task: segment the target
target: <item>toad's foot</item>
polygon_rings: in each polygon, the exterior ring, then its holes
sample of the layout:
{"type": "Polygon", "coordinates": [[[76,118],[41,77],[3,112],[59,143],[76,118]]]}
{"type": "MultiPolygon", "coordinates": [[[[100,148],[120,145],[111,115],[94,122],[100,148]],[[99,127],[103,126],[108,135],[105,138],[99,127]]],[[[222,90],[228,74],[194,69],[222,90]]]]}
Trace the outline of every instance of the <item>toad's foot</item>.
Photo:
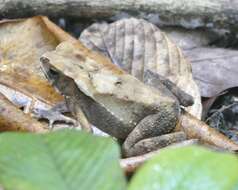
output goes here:
{"type": "Polygon", "coordinates": [[[132,130],[124,142],[122,147],[123,155],[123,156],[127,157],[134,156],[155,150],[156,150],[169,144],[181,140],[185,140],[186,138],[184,133],[178,133],[170,134],[174,129],[178,121],[178,116],[173,109],[166,109],[161,112],[147,116],[138,123],[136,127],[132,130]]]}
{"type": "Polygon", "coordinates": [[[34,110],[34,114],[37,118],[42,119],[47,119],[49,122],[49,129],[53,129],[54,125],[55,122],[59,122],[63,123],[72,124],[73,126],[77,126],[77,122],[73,119],[64,115],[59,111],[57,110],[53,107],[53,108],[48,110],[42,109],[36,109],[34,110]]]}

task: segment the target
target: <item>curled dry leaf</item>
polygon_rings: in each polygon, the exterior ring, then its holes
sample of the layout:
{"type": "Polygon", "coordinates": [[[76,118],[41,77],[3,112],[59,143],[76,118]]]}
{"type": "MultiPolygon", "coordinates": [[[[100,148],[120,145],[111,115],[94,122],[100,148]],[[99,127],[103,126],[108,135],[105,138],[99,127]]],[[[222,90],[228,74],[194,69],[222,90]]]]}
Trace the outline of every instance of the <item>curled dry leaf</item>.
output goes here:
{"type": "Polygon", "coordinates": [[[25,111],[29,112],[33,110],[46,109],[64,100],[63,97],[49,84],[40,68],[40,63],[39,59],[42,54],[53,49],[61,42],[67,40],[73,40],[73,38],[50,21],[46,17],[38,16],[28,19],[6,20],[0,22],[0,83],[1,85],[0,92],[4,94],[11,101],[21,107],[26,107],[25,111]],[[17,93],[10,93],[14,91],[17,93]]]}
{"type": "Polygon", "coordinates": [[[195,102],[193,106],[188,107],[188,111],[200,119],[202,110],[199,90],[192,77],[191,67],[189,62],[184,57],[180,49],[173,43],[169,39],[169,38],[154,25],[143,20],[131,18],[132,19],[125,19],[117,21],[111,24],[94,24],[85,30],[84,30],[79,39],[89,48],[98,51],[111,58],[111,61],[144,82],[144,75],[147,70],[157,73],[169,79],[186,92],[194,97],[195,102]]]}
{"type": "Polygon", "coordinates": [[[47,131],[42,124],[28,115],[23,113],[23,112],[14,105],[7,99],[6,100],[5,96],[0,93],[0,131],[21,131],[38,132],[42,132],[47,131]]]}

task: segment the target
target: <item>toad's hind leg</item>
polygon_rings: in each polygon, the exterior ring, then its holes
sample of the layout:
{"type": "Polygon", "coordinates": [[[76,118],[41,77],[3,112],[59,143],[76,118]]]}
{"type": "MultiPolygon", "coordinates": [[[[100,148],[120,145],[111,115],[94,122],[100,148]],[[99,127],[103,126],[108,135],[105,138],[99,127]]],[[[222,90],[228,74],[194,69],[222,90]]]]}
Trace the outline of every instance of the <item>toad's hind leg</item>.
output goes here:
{"type": "Polygon", "coordinates": [[[185,139],[185,135],[181,133],[169,134],[176,126],[178,119],[177,120],[177,115],[172,112],[168,112],[164,111],[162,114],[162,112],[151,115],[148,116],[141,120],[138,124],[128,136],[126,140],[124,142],[122,148],[123,156],[128,157],[137,155],[145,153],[150,151],[155,150],[174,142],[177,142],[178,139],[185,139]]]}
{"type": "Polygon", "coordinates": [[[142,140],[138,142],[130,149],[129,153],[125,154],[123,155],[127,157],[133,156],[140,155],[153,151],[154,151],[167,146],[174,143],[180,142],[186,140],[186,134],[183,132],[175,132],[171,133],[159,136],[149,138],[142,140]]]}

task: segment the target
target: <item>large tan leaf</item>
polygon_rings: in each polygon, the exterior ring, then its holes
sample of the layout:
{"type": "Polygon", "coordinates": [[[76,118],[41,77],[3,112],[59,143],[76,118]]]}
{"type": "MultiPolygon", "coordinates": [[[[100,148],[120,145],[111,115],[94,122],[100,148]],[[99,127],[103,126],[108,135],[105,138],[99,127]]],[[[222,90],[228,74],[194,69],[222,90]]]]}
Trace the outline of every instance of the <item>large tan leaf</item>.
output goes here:
{"type": "Polygon", "coordinates": [[[200,119],[201,115],[201,103],[199,90],[193,79],[190,64],[184,57],[181,51],[174,43],[169,40],[167,36],[154,25],[143,20],[131,18],[132,19],[125,19],[117,21],[111,24],[94,24],[85,30],[84,30],[79,39],[89,48],[98,51],[111,58],[112,62],[141,80],[144,81],[144,73],[146,70],[150,70],[159,74],[169,79],[186,92],[194,97],[195,101],[194,105],[188,108],[188,111],[200,119]]]}
{"type": "Polygon", "coordinates": [[[67,39],[71,37],[65,33],[59,28],[55,28],[53,23],[52,23],[45,17],[38,16],[28,19],[8,20],[0,22],[0,83],[23,92],[32,96],[42,99],[47,102],[53,103],[63,99],[48,83],[40,69],[39,58],[44,52],[52,50],[62,41],[67,39]]]}
{"type": "Polygon", "coordinates": [[[73,39],[71,36],[62,30],[53,23],[47,19],[47,17],[38,16],[28,19],[6,20],[0,22],[0,92],[4,94],[10,100],[18,106],[23,107],[27,106],[33,109],[28,111],[30,112],[40,108],[47,109],[59,102],[63,101],[63,97],[49,84],[40,68],[40,64],[39,59],[42,54],[55,48],[60,42],[73,39]],[[17,92],[19,96],[14,96],[17,92]],[[9,93],[15,91],[16,93],[9,93]]]}

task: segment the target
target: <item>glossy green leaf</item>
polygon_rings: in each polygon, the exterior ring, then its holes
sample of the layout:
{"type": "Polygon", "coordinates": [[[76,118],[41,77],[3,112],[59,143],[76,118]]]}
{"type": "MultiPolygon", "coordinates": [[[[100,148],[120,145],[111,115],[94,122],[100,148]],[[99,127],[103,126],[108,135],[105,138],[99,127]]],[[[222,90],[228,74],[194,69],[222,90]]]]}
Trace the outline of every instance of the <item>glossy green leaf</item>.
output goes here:
{"type": "Polygon", "coordinates": [[[214,152],[203,148],[197,147],[190,147],[174,149],[168,149],[163,151],[157,156],[144,165],[136,174],[132,180],[129,186],[129,190],[233,190],[238,189],[238,160],[236,156],[231,154],[214,152]]]}
{"type": "Polygon", "coordinates": [[[4,190],[78,190],[76,189],[85,190],[89,189],[92,190],[118,190],[125,189],[126,185],[122,170],[119,165],[119,150],[116,144],[109,138],[98,137],[76,131],[61,131],[48,134],[39,134],[7,133],[0,135],[0,183],[4,190]]]}

